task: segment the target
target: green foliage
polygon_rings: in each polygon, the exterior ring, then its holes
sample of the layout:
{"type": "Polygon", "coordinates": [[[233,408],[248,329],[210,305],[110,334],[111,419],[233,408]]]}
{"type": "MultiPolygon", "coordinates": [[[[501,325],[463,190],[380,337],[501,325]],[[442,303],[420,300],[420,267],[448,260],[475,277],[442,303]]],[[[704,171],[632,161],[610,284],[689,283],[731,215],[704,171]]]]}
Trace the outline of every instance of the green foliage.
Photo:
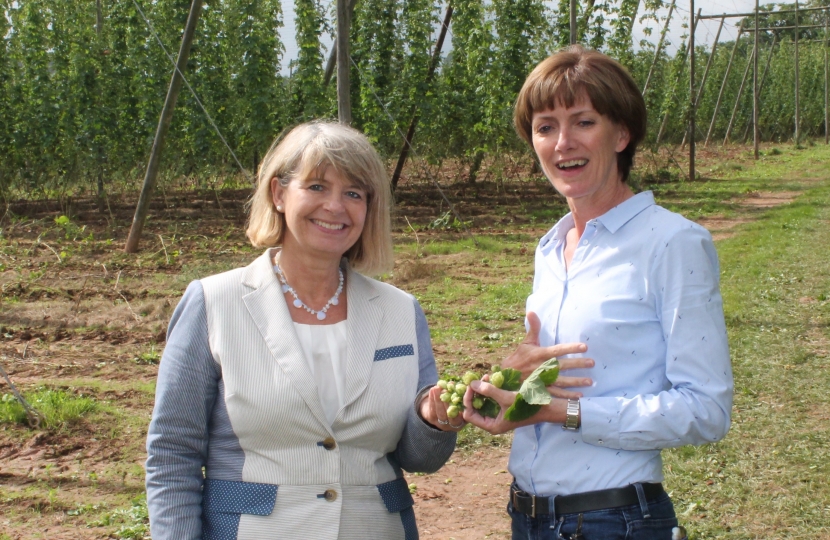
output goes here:
{"type": "MultiPolygon", "coordinates": [[[[0,0],[0,165],[0,195],[67,199],[93,191],[103,198],[108,183],[121,180],[138,181],[145,166],[173,68],[132,0],[61,1],[37,0],[0,0]]],[[[481,168],[494,156],[528,151],[512,130],[512,105],[525,77],[539,60],[570,41],[569,0],[455,0],[449,40],[432,81],[427,78],[445,3],[434,0],[367,0],[356,3],[351,34],[351,91],[354,125],[366,133],[385,157],[396,158],[410,119],[420,117],[414,143],[417,154],[436,164],[449,159],[461,163],[469,182],[475,182],[481,168]]],[[[323,85],[323,34],[333,35],[334,17],[319,0],[296,0],[294,15],[299,52],[286,73],[280,72],[285,48],[279,38],[285,21],[280,0],[217,0],[205,3],[185,74],[246,169],[254,170],[279,132],[306,119],[336,117],[335,84],[323,85]]],[[[619,58],[642,86],[652,70],[646,99],[649,109],[649,139],[653,142],[666,117],[662,141],[679,142],[685,134],[689,100],[686,35],[667,36],[677,52],[670,56],[664,47],[651,69],[655,45],[645,41],[634,47],[631,34],[632,20],[647,21],[646,34],[662,26],[659,0],[588,0],[578,3],[578,41],[619,58]]],[[[751,91],[737,92],[750,55],[750,37],[742,34],[732,67],[725,77],[734,43],[696,49],[696,71],[701,75],[711,55],[711,68],[697,108],[699,139],[710,130],[715,140],[724,138],[734,111],[730,139],[745,140],[750,130],[751,91]]],[[[201,188],[213,188],[217,179],[235,175],[235,163],[187,88],[182,90],[166,143],[161,180],[190,175],[201,188]]],[[[760,24],[781,29],[761,32],[761,68],[771,59],[761,92],[761,137],[766,140],[787,140],[793,135],[795,114],[794,65],[794,13],[763,16],[760,24]]],[[[824,133],[824,69],[823,28],[802,28],[824,23],[822,11],[800,13],[800,128],[805,137],[824,133]]],[[[136,0],[171,55],[177,52],[190,4],[188,0],[136,0]]],[[[788,9],[791,3],[766,6],[788,9]]],[[[674,19],[688,15],[675,10],[674,19]]],[[[821,5],[815,0],[804,7],[821,5]]]]}
{"type": "MultiPolygon", "coordinates": [[[[59,429],[70,425],[86,415],[95,412],[99,409],[99,405],[91,398],[82,396],[76,396],[61,390],[41,389],[33,393],[25,394],[24,397],[29,404],[41,416],[41,427],[47,429],[59,429]]],[[[0,423],[25,424],[28,419],[24,408],[13,394],[4,394],[0,400],[0,423]]]]}
{"type": "Polygon", "coordinates": [[[130,507],[126,508],[117,509],[105,515],[101,519],[91,522],[89,525],[93,527],[105,527],[118,526],[118,529],[114,531],[113,536],[116,538],[136,540],[149,539],[149,516],[147,507],[146,496],[143,494],[132,499],[130,507]]]}

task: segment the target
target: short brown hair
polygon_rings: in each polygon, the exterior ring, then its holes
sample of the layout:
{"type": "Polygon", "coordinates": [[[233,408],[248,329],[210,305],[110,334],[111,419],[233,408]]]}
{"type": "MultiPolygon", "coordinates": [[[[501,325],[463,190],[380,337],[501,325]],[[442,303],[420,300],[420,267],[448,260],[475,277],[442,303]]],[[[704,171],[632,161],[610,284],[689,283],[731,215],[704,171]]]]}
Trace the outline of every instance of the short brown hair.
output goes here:
{"type": "Polygon", "coordinates": [[[333,168],[367,193],[367,215],[360,238],[345,254],[351,266],[362,273],[377,275],[391,269],[393,262],[390,209],[391,203],[390,181],[382,160],[365,135],[353,128],[333,122],[314,121],[299,125],[275,141],[263,160],[258,172],[257,186],[249,204],[250,210],[246,234],[254,247],[274,247],[282,244],[286,228],[285,214],[276,211],[271,190],[271,181],[276,178],[283,187],[295,179],[306,179],[311,175],[328,167],[333,168]]]}
{"type": "Polygon", "coordinates": [[[629,142],[625,149],[617,154],[617,166],[625,182],[628,178],[637,146],[645,136],[647,125],[646,106],[639,88],[627,70],[615,60],[599,52],[576,45],[572,45],[555,53],[537,65],[527,78],[516,100],[514,111],[514,125],[519,135],[532,147],[532,119],[535,112],[554,109],[557,103],[569,108],[586,95],[595,110],[626,129],[629,135],[629,142]]]}

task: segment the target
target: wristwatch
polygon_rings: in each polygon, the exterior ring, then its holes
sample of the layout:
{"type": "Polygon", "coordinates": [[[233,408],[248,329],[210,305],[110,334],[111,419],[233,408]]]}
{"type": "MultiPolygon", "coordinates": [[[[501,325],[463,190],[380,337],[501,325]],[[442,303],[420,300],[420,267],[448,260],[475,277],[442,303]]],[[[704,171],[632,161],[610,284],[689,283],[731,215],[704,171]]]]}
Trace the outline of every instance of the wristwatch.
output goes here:
{"type": "Polygon", "coordinates": [[[566,419],[562,429],[576,431],[580,426],[580,404],[579,400],[569,399],[567,400],[566,419]]]}

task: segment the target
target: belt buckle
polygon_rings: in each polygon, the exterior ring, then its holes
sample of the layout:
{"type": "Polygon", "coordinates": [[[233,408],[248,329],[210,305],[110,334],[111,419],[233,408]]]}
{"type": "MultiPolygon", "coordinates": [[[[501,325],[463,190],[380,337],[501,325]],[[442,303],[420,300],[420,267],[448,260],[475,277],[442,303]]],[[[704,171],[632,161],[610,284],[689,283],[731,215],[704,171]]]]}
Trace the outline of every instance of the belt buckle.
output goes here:
{"type": "MultiPolygon", "coordinates": [[[[531,498],[531,511],[530,516],[535,519],[536,513],[537,498],[535,494],[526,493],[524,494],[531,498]]],[[[519,493],[525,493],[518,489],[511,489],[511,495],[512,501],[514,508],[518,508],[519,493]]]]}

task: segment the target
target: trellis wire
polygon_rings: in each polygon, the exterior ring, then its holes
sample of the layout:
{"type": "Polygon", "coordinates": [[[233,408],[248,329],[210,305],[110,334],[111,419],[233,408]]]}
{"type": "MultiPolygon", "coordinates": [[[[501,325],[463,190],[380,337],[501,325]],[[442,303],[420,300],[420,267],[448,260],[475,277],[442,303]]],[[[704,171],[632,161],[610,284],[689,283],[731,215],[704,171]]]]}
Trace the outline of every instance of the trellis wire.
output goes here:
{"type": "Polygon", "coordinates": [[[253,178],[242,165],[231,147],[222,134],[215,122],[190,84],[185,76],[178,67],[175,60],[164,45],[149,19],[146,16],[138,4],[136,0],[132,0],[133,3],[167,58],[173,64],[174,68],[179,74],[192,95],[206,117],[211,126],[214,130],[233,158],[240,170],[249,182],[253,182],[253,178]]]}

